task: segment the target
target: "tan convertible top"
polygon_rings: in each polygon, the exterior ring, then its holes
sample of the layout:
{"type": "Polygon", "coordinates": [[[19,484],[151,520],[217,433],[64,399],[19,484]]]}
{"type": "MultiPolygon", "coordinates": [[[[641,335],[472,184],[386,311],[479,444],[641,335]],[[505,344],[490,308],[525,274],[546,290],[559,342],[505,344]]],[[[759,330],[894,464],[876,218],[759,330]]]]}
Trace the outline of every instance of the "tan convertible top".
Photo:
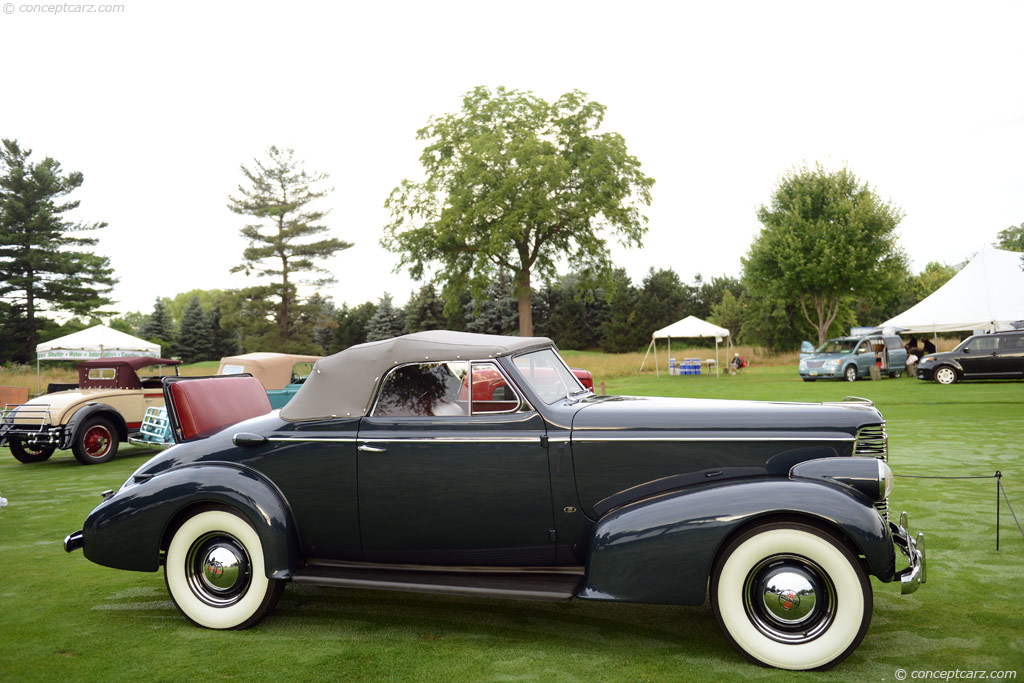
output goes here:
{"type": "Polygon", "coordinates": [[[281,410],[280,417],[290,421],[365,416],[378,381],[391,367],[412,362],[465,360],[494,358],[531,349],[553,346],[553,342],[545,337],[518,337],[489,335],[447,331],[427,331],[354,346],[317,362],[312,373],[290,402],[281,410]]]}
{"type": "Polygon", "coordinates": [[[242,367],[241,372],[247,372],[258,378],[267,390],[281,390],[291,382],[293,366],[297,363],[313,363],[324,357],[312,355],[303,355],[269,352],[256,352],[221,358],[217,374],[224,374],[225,366],[232,365],[242,367]]]}

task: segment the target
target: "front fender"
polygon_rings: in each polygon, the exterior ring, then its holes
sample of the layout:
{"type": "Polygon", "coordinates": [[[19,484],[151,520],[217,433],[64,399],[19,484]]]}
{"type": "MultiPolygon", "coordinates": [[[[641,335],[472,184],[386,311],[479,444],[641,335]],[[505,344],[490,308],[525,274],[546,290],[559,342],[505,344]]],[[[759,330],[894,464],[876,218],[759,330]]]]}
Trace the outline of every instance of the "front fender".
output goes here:
{"type": "Polygon", "coordinates": [[[299,542],[286,501],[276,488],[255,472],[230,463],[207,463],[173,469],[123,489],[94,509],[86,519],[82,542],[85,556],[95,563],[115,568],[140,571],[157,571],[160,563],[161,543],[172,525],[180,521],[190,507],[205,505],[218,505],[236,510],[246,518],[259,535],[263,548],[266,576],[273,579],[288,579],[302,564],[299,542]]]}
{"type": "Polygon", "coordinates": [[[803,517],[829,526],[852,541],[858,554],[865,556],[870,572],[885,582],[892,580],[895,569],[894,548],[887,524],[865,497],[847,488],[824,482],[773,478],[747,480],[673,492],[649,498],[612,511],[597,523],[592,539],[585,578],[577,598],[645,603],[699,605],[705,600],[712,563],[726,539],[741,526],[771,516],[803,517]]]}

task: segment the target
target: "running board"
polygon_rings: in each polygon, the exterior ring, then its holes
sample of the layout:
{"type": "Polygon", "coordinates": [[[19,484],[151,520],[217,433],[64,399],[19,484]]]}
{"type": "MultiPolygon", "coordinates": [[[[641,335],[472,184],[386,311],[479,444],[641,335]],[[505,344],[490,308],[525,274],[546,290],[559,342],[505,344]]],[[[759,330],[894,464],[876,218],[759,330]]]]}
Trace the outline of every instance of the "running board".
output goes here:
{"type": "Polygon", "coordinates": [[[361,566],[356,563],[313,561],[306,568],[294,574],[292,580],[296,583],[349,588],[415,592],[475,597],[484,597],[544,601],[566,601],[573,598],[583,580],[582,567],[518,568],[394,566],[374,564],[361,566]]]}

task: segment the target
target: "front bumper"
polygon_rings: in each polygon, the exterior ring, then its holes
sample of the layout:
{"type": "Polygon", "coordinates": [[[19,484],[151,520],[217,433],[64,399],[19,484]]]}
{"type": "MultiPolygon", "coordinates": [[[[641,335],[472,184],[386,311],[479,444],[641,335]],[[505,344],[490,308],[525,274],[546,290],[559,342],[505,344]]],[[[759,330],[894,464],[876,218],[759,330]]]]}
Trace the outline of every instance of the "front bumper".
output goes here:
{"type": "Polygon", "coordinates": [[[83,530],[79,530],[65,537],[64,542],[64,548],[66,552],[70,553],[83,547],[83,530]]]}
{"type": "Polygon", "coordinates": [[[932,363],[927,365],[917,365],[916,378],[928,381],[932,380],[935,367],[932,363]]]}
{"type": "Polygon", "coordinates": [[[908,566],[895,574],[895,578],[899,578],[901,583],[901,594],[909,594],[915,592],[921,584],[926,583],[926,555],[924,537],[923,533],[918,534],[915,539],[908,529],[908,516],[906,512],[901,512],[899,523],[889,522],[890,530],[894,544],[908,560],[908,566]]]}
{"type": "Polygon", "coordinates": [[[799,368],[799,374],[802,379],[839,379],[843,377],[843,372],[842,367],[825,367],[809,368],[803,367],[799,368]]]}

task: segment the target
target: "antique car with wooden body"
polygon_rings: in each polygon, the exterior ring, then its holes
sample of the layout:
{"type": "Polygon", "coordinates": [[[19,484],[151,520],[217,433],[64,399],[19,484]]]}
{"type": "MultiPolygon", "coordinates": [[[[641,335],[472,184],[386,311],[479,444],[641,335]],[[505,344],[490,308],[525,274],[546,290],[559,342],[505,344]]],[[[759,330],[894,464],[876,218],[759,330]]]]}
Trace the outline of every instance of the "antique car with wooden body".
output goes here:
{"type": "Polygon", "coordinates": [[[126,441],[140,427],[147,408],[163,406],[164,400],[160,372],[152,370],[158,366],[172,368],[177,375],[178,360],[137,356],[88,359],[78,364],[79,382],[75,388],[39,396],[24,404],[8,406],[0,419],[0,445],[8,445],[14,457],[25,464],[47,460],[58,449],[71,449],[76,459],[83,464],[94,464],[108,461],[115,456],[120,442],[126,441]],[[140,377],[138,372],[144,369],[157,372],[152,376],[140,377]]]}
{"type": "Polygon", "coordinates": [[[287,582],[358,588],[542,600],[577,599],[701,606],[709,596],[718,622],[737,650],[758,663],[791,670],[831,667],[854,650],[866,632],[872,613],[871,575],[911,592],[926,580],[923,537],[912,538],[905,519],[888,520],[887,499],[892,483],[883,416],[866,400],[819,404],[598,396],[581,386],[548,339],[427,332],[355,346],[321,361],[286,408],[272,412],[262,387],[251,377],[166,380],[164,385],[177,443],[142,466],[88,516],[83,529],[66,537],[64,547],[106,567],[163,572],[174,603],[194,624],[218,630],[252,626],[272,609],[287,582]]]}

